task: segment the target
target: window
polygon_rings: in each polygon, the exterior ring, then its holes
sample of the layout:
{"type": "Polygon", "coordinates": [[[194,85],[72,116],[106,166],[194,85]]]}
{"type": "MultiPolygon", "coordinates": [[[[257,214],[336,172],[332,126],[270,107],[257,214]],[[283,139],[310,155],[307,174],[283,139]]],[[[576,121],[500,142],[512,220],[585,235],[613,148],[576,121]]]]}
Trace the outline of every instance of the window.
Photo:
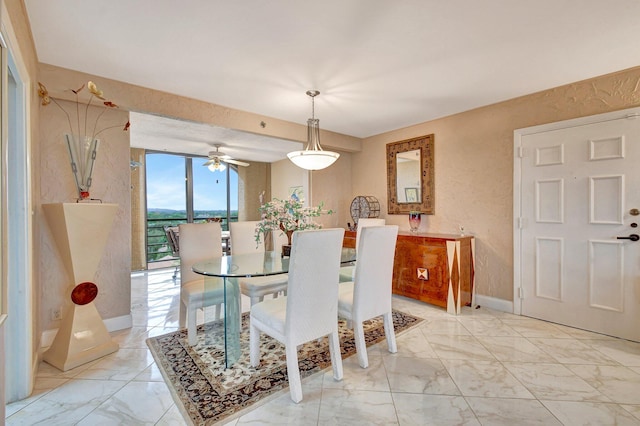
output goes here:
{"type": "Polygon", "coordinates": [[[151,262],[172,259],[172,253],[166,239],[164,227],[178,225],[182,223],[199,222],[211,218],[220,219],[223,231],[228,229],[228,222],[238,220],[238,176],[236,167],[228,164],[224,171],[211,171],[202,165],[208,160],[206,158],[164,153],[148,152],[146,156],[147,239],[147,261],[151,262]]]}

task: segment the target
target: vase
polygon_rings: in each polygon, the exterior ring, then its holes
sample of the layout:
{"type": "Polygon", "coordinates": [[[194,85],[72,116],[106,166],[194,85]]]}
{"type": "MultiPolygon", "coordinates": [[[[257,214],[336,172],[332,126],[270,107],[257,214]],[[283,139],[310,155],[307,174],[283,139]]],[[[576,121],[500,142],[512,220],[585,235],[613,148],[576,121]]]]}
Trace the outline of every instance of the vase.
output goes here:
{"type": "Polygon", "coordinates": [[[69,153],[72,171],[74,175],[79,200],[84,200],[90,198],[90,189],[92,182],[92,175],[98,147],[99,143],[97,139],[91,137],[66,134],[64,134],[69,153]]]}
{"type": "Polygon", "coordinates": [[[290,255],[292,244],[292,236],[294,231],[292,230],[288,230],[284,231],[287,237],[288,242],[287,244],[282,246],[282,256],[285,257],[291,256],[290,255]]]}
{"type": "Polygon", "coordinates": [[[413,233],[417,233],[420,226],[421,220],[421,212],[411,211],[409,214],[409,221],[410,231],[413,233]]]}

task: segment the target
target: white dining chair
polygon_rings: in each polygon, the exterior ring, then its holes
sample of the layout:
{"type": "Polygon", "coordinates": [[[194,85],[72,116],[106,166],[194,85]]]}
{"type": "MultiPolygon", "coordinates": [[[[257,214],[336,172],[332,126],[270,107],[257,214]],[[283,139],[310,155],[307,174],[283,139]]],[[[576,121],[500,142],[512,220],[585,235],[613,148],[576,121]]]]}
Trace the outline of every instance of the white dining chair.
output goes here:
{"type": "Polygon", "coordinates": [[[306,342],[315,340],[325,336],[329,336],[329,344],[334,380],[342,380],[343,374],[338,329],[337,313],[339,269],[344,228],[298,231],[293,234],[292,248],[289,263],[289,284],[287,296],[274,299],[268,299],[256,304],[251,308],[250,319],[250,362],[253,367],[258,367],[260,360],[260,333],[264,332],[285,345],[286,359],[291,399],[297,403],[303,399],[298,361],[297,346],[306,342]]]}
{"type": "Polygon", "coordinates": [[[398,226],[394,225],[365,227],[361,230],[361,234],[354,281],[340,283],[338,306],[338,316],[347,320],[352,323],[359,363],[362,368],[368,368],[368,359],[363,326],[363,322],[378,316],[382,315],[389,352],[393,353],[397,352],[392,313],[392,278],[398,226]]]}
{"type": "MultiPolygon", "coordinates": [[[[356,253],[358,252],[360,232],[363,227],[372,226],[385,226],[385,219],[379,218],[360,218],[357,223],[356,232],[356,246],[355,244],[356,253]]],[[[340,272],[340,282],[346,282],[353,281],[354,277],[355,269],[355,265],[350,265],[341,267],[340,272]]]]}
{"type": "Polygon", "coordinates": [[[187,327],[189,345],[193,346],[197,343],[196,334],[196,325],[197,309],[204,309],[210,306],[215,306],[215,320],[220,319],[221,308],[224,301],[224,290],[222,278],[206,277],[207,282],[205,287],[205,277],[192,271],[193,264],[208,259],[222,256],[221,237],[221,228],[220,223],[188,223],[179,225],[180,245],[180,276],[181,280],[180,301],[181,299],[179,322],[180,327],[187,327]]]}
{"type": "MultiPolygon", "coordinates": [[[[263,300],[265,295],[272,295],[276,298],[279,292],[286,292],[288,279],[287,273],[278,275],[255,277],[245,277],[237,279],[241,293],[250,298],[251,306],[263,300]]],[[[259,221],[242,221],[229,223],[230,229],[230,236],[232,251],[232,255],[260,252],[265,252],[264,241],[256,242],[255,233],[259,221]]]]}

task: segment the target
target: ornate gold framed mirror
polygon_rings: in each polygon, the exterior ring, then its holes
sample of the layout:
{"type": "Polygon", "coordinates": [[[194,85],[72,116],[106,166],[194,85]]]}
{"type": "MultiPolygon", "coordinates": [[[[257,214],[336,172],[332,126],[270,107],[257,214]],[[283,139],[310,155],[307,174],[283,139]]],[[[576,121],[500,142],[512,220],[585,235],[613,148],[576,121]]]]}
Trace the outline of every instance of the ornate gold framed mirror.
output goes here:
{"type": "Polygon", "coordinates": [[[416,211],[425,214],[435,214],[434,203],[434,134],[424,136],[387,144],[386,149],[388,200],[388,214],[402,214],[416,211]]]}

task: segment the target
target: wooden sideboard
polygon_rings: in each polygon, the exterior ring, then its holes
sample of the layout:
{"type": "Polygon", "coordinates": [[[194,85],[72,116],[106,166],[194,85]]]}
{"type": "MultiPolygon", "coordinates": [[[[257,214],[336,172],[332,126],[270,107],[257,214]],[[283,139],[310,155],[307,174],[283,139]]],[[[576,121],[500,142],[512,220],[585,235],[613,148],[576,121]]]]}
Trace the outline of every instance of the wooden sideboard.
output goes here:
{"type": "MultiPolygon", "coordinates": [[[[475,241],[474,237],[470,236],[400,232],[397,239],[392,283],[393,293],[422,301],[445,308],[450,313],[459,314],[461,307],[471,305],[474,297],[474,275],[475,241]]],[[[344,247],[355,247],[356,231],[345,231],[344,247]]]]}

